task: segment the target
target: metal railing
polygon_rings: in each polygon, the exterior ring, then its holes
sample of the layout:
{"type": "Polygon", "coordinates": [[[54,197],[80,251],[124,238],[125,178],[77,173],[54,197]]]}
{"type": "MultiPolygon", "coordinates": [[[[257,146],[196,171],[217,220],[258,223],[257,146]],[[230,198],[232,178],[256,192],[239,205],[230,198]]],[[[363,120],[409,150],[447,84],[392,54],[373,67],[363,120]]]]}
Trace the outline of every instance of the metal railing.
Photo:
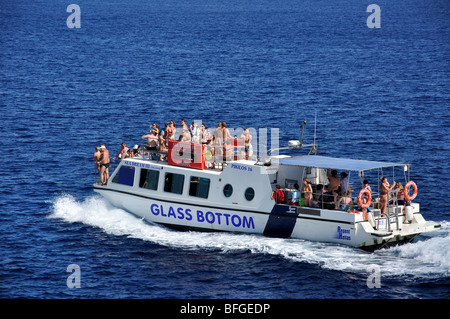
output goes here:
{"type": "MultiPolygon", "coordinates": [[[[384,216],[381,216],[381,210],[379,207],[379,194],[375,192],[372,193],[373,198],[377,199],[372,201],[370,205],[365,211],[365,214],[362,215],[364,219],[370,222],[368,214],[372,214],[374,225],[371,225],[377,230],[381,230],[383,227],[386,231],[390,232],[394,230],[400,230],[402,223],[401,218],[404,213],[403,208],[403,204],[399,204],[396,195],[397,195],[395,191],[391,191],[392,199],[388,201],[384,216]],[[392,224],[396,223],[393,229],[392,224]]],[[[301,197],[299,204],[291,205],[290,198],[285,197],[285,201],[280,204],[298,207],[303,207],[333,210],[352,213],[359,212],[363,213],[364,211],[358,204],[357,196],[346,196],[351,198],[351,202],[347,205],[339,206],[338,202],[340,198],[345,197],[340,195],[335,196],[331,193],[326,192],[324,193],[313,192],[313,200],[311,200],[312,206],[306,206],[304,197],[301,197]],[[323,197],[325,193],[325,196],[332,200],[324,202],[323,197]],[[322,195],[322,201],[318,200],[322,195]]]]}

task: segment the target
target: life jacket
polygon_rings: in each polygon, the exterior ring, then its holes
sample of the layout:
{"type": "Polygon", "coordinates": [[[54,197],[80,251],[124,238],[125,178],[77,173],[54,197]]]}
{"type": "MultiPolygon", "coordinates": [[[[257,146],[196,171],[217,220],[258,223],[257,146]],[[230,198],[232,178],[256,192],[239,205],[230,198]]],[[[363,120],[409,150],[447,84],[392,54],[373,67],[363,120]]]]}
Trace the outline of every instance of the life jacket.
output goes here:
{"type": "Polygon", "coordinates": [[[281,190],[277,190],[276,193],[276,202],[279,203],[283,203],[285,199],[285,196],[283,191],[281,190]]]}

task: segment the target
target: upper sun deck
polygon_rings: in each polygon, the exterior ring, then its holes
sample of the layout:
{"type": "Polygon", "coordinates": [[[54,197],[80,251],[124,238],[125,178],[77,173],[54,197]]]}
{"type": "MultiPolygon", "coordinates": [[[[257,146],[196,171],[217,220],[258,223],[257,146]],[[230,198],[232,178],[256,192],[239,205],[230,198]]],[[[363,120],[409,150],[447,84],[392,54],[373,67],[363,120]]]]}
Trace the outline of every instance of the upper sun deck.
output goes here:
{"type": "Polygon", "coordinates": [[[253,165],[257,162],[245,159],[244,146],[235,138],[233,143],[227,143],[231,146],[213,145],[207,145],[188,142],[183,142],[170,140],[168,144],[168,151],[161,151],[151,150],[143,144],[139,148],[139,155],[131,158],[147,163],[141,165],[151,165],[148,163],[156,163],[163,166],[171,166],[183,167],[189,169],[205,170],[212,173],[215,172],[219,173],[224,170],[226,166],[232,163],[235,165],[253,165]]]}

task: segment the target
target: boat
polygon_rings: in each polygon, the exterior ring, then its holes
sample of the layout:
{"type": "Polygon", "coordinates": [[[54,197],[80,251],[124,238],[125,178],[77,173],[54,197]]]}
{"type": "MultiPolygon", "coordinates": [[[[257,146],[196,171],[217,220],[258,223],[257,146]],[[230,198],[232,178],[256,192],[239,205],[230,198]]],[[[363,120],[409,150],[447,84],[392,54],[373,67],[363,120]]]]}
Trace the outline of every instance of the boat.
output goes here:
{"type": "Polygon", "coordinates": [[[440,225],[431,221],[426,221],[420,211],[420,204],[413,201],[417,193],[417,185],[410,179],[410,164],[340,158],[317,155],[317,144],[303,144],[303,139],[290,141],[286,147],[268,151],[264,157],[249,158],[240,156],[243,145],[236,137],[230,142],[234,153],[219,164],[211,165],[212,158],[207,145],[169,140],[168,152],[149,151],[141,145],[137,156],[123,159],[114,170],[106,184],[94,183],[93,188],[114,206],[125,210],[151,223],[179,230],[228,232],[258,234],[271,237],[290,238],[340,244],[361,248],[368,251],[410,242],[419,234],[436,230],[440,225]],[[328,172],[333,170],[345,172],[349,181],[349,196],[352,200],[343,207],[338,207],[336,193],[328,195],[329,202],[318,194],[319,189],[329,186],[328,172]],[[391,181],[400,176],[404,178],[405,184],[404,194],[407,200],[405,205],[391,192],[383,215],[381,211],[379,177],[384,174],[393,174],[391,181]],[[301,185],[305,177],[310,181],[313,196],[311,200],[305,200],[304,196],[298,201],[293,202],[294,185],[301,185]],[[297,151],[308,149],[309,153],[298,155],[281,155],[279,151],[286,149],[297,151]],[[374,190],[370,192],[362,185],[365,179],[371,179],[374,190]],[[277,186],[282,192],[285,198],[274,196],[277,186]]]}

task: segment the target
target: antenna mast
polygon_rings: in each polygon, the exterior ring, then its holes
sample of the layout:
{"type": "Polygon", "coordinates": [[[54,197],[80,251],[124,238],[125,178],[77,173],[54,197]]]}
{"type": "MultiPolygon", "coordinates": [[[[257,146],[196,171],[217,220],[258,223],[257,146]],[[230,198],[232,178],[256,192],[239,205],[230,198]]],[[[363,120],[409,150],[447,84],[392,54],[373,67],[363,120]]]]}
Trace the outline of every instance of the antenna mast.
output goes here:
{"type": "Polygon", "coordinates": [[[315,112],[315,118],[314,133],[314,137],[313,144],[316,145],[316,118],[317,112],[315,112]]]}

